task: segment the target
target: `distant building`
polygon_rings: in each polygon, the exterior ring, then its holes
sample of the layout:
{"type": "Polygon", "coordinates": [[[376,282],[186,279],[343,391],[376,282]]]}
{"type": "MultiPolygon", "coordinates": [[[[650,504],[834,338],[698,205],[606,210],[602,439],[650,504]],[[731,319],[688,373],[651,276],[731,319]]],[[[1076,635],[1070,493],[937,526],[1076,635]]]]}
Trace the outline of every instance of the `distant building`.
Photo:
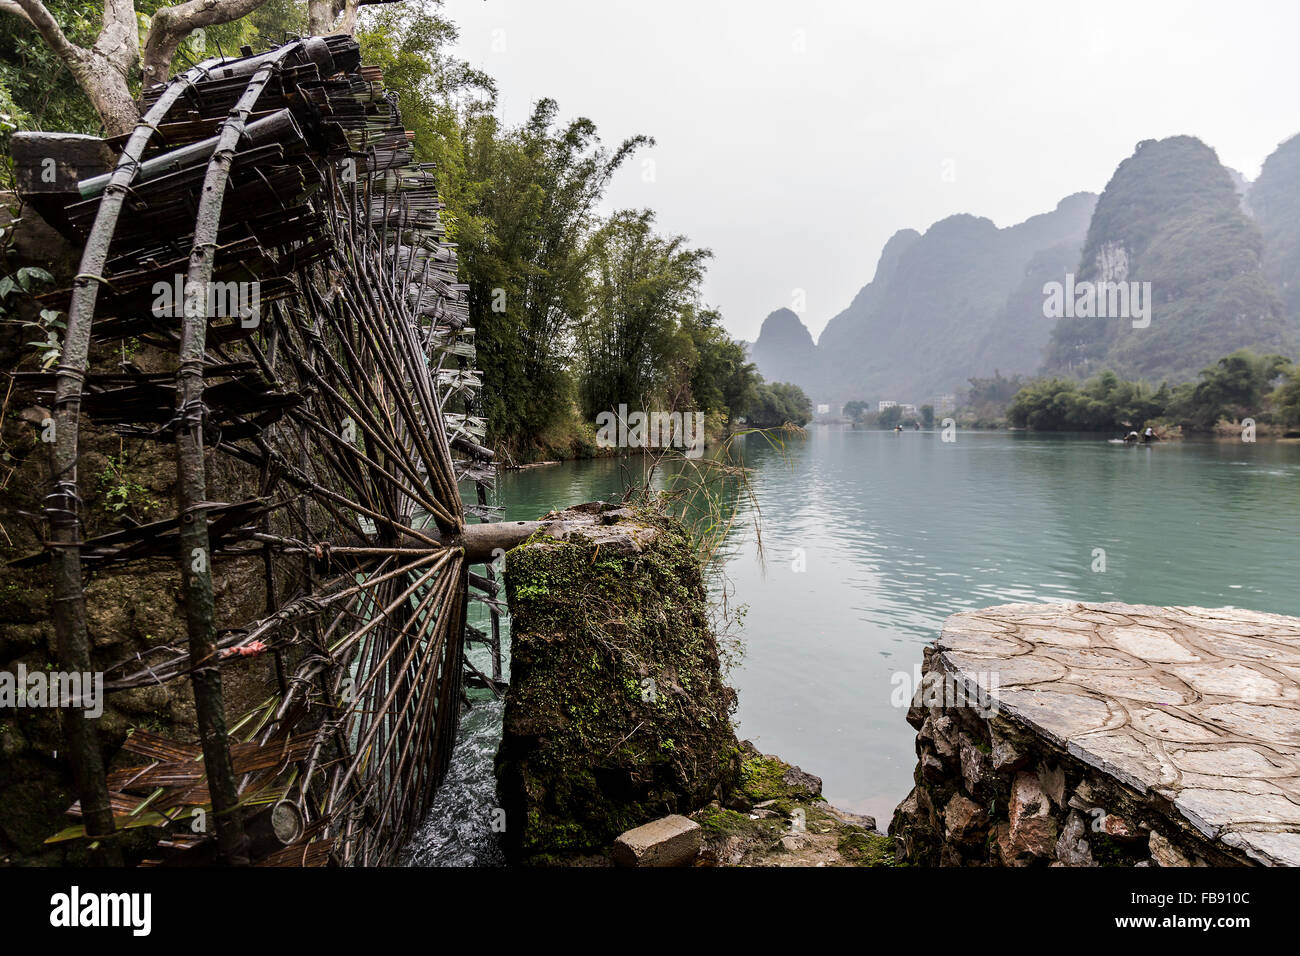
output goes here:
{"type": "Polygon", "coordinates": [[[896,407],[899,403],[895,401],[878,401],[878,412],[882,412],[888,408],[896,407]]]}
{"type": "Polygon", "coordinates": [[[919,415],[919,412],[916,406],[912,404],[902,404],[899,406],[902,416],[906,417],[910,416],[914,417],[919,415]]]}
{"type": "Polygon", "coordinates": [[[830,413],[830,404],[817,404],[817,414],[822,415],[826,415],[830,413]]]}
{"type": "Polygon", "coordinates": [[[940,414],[955,411],[956,407],[956,399],[954,394],[944,394],[935,397],[932,403],[936,414],[940,414]]]}

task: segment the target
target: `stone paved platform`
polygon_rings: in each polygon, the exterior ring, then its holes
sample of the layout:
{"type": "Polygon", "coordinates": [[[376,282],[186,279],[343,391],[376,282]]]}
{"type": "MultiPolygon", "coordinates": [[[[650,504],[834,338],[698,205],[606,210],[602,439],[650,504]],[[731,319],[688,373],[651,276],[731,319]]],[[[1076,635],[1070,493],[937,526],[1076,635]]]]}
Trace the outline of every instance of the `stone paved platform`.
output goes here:
{"type": "Polygon", "coordinates": [[[1147,795],[1153,793],[1170,801],[1168,813],[1180,815],[1206,836],[1268,865],[1300,865],[1300,618],[1242,610],[1073,603],[1004,605],[955,615],[947,619],[937,646],[942,668],[975,693],[976,685],[990,696],[990,705],[1084,761],[1147,795]]]}

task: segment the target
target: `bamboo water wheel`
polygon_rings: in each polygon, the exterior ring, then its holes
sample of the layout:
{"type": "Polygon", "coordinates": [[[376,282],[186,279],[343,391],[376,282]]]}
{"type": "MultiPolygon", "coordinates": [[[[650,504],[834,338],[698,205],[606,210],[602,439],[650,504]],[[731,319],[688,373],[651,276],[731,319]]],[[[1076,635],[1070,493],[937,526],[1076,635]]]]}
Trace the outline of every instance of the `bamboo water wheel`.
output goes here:
{"type": "Polygon", "coordinates": [[[113,862],[115,830],[144,823],[163,828],[163,861],[365,866],[392,862],[427,810],[451,758],[466,677],[491,685],[465,658],[465,641],[493,637],[467,624],[467,601],[479,596],[496,612],[493,569],[471,575],[470,564],[490,558],[488,545],[468,533],[496,516],[485,502],[494,471],[477,409],[474,339],[431,168],[413,162],[411,143],[378,69],[364,67],[352,37],[296,39],[267,53],[209,60],[146,94],[144,116],[104,174],[77,177],[29,198],[84,246],[73,287],[46,297],[44,305],[68,313],[60,364],[47,373],[22,373],[23,386],[46,398],[53,430],[47,548],[30,559],[54,565],[53,614],[62,668],[91,671],[85,600],[85,575],[104,568],[167,560],[179,578],[188,640],[151,647],[105,672],[108,692],[187,680],[193,685],[198,743],[135,730],[125,741],[127,767],[104,771],[92,720],[66,720],[84,833],[113,862]],[[171,448],[177,463],[177,502],[171,517],[83,539],[79,433],[82,418],[171,448]],[[235,626],[219,626],[212,581],[231,561],[261,562],[260,615],[235,626]],[[274,665],[275,692],[249,714],[228,718],[221,672],[251,659],[274,665]],[[91,370],[92,348],[136,339],[175,356],[175,371],[146,372],[125,361],[112,373],[91,370]],[[242,500],[210,501],[211,473],[219,458],[253,491],[242,500]]]}

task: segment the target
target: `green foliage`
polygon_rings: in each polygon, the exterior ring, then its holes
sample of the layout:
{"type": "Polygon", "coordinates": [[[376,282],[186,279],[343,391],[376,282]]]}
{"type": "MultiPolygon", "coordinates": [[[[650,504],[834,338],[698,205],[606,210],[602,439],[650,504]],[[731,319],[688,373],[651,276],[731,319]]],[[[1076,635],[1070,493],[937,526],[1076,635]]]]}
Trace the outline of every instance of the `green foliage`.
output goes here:
{"type": "Polygon", "coordinates": [[[437,164],[440,199],[448,206],[443,215],[450,240],[456,240],[462,231],[473,240],[481,237],[487,223],[472,217],[470,207],[490,184],[468,177],[466,169],[466,132],[492,123],[491,113],[496,101],[496,87],[492,78],[447,54],[446,50],[458,37],[456,27],[439,14],[440,4],[420,5],[400,4],[369,7],[363,12],[356,33],[364,62],[382,68],[387,89],[396,92],[403,125],[415,134],[414,147],[417,160],[437,164]]]}
{"type": "MultiPolygon", "coordinates": [[[[19,128],[99,134],[102,130],[100,119],[69,70],[29,22],[15,14],[0,14],[0,89],[0,113],[7,112],[3,102],[8,94],[20,119],[19,128]]],[[[302,33],[306,27],[306,4],[298,0],[267,0],[248,15],[230,23],[205,27],[201,39],[196,34],[182,43],[172,63],[173,72],[221,51],[230,56],[246,45],[259,48],[283,41],[286,34],[302,33]]],[[[93,46],[102,27],[103,0],[44,0],[45,5],[72,44],[88,49],[93,46]]],[[[177,4],[158,0],[135,0],[141,46],[153,15],[160,9],[177,4]]],[[[126,77],[133,92],[139,91],[141,75],[138,62],[126,77]]]]}
{"type": "MultiPolygon", "coordinates": [[[[0,85],[13,105],[20,129],[51,130],[97,134],[102,130],[99,118],[71,74],[33,26],[24,19],[11,13],[0,13],[0,85]]],[[[101,27],[102,0],[91,0],[87,3],[76,0],[46,0],[45,4],[72,44],[87,47],[92,45],[101,27]]]]}
{"type": "Polygon", "coordinates": [[[697,366],[693,336],[683,328],[681,317],[692,311],[704,273],[704,263],[711,254],[706,250],[690,248],[684,236],[662,237],[653,232],[654,215],[650,210],[617,212],[593,234],[585,251],[590,263],[590,285],[585,313],[576,326],[578,349],[582,362],[581,396],[584,414],[591,418],[603,410],[616,410],[621,402],[635,407],[673,409],[682,390],[690,387],[685,371],[697,366]]]}
{"type": "Polygon", "coordinates": [[[0,67],[0,188],[12,189],[13,185],[12,156],[10,154],[9,144],[12,133],[18,130],[30,128],[31,120],[24,110],[14,101],[5,81],[3,67],[0,67]]]}
{"type": "Polygon", "coordinates": [[[489,117],[471,125],[468,132],[466,173],[471,181],[488,183],[468,209],[477,232],[462,227],[459,237],[464,271],[468,280],[471,322],[478,331],[479,365],[485,376],[484,402],[489,419],[489,438],[513,446],[541,433],[569,412],[573,391],[567,346],[574,318],[584,312],[588,278],[587,237],[595,223],[594,206],[613,173],[647,139],[635,136],[611,153],[600,146],[594,123],[584,118],[557,124],[558,106],[553,100],[540,100],[522,129],[504,131],[489,117]]]}
{"type": "Polygon", "coordinates": [[[143,520],[159,507],[159,502],[149,496],[148,489],[127,474],[125,458],[109,457],[97,478],[97,482],[104,510],[111,514],[127,514],[137,521],[143,520]]]}
{"type": "Polygon", "coordinates": [[[1023,376],[1017,375],[1008,378],[1001,375],[996,369],[994,376],[987,378],[970,378],[966,398],[967,407],[978,408],[989,405],[1005,404],[1014,396],[1024,381],[1023,376]]]}
{"type": "Polygon", "coordinates": [[[842,856],[848,861],[857,866],[872,866],[891,867],[897,865],[894,841],[889,837],[856,828],[848,828],[839,840],[837,847],[842,856]]]}
{"type": "Polygon", "coordinates": [[[794,773],[791,765],[774,756],[761,754],[754,750],[746,750],[741,764],[738,790],[750,803],[760,803],[771,800],[815,800],[821,797],[820,790],[811,786],[811,778],[794,773]]]}
{"type": "Polygon", "coordinates": [[[1007,412],[1008,418],[1013,425],[1040,430],[1089,431],[1112,431],[1140,429],[1164,413],[1167,390],[1162,389],[1159,400],[1141,383],[1121,382],[1113,372],[1107,371],[1083,384],[1057,378],[1029,383],[1016,394],[1007,412]]]}
{"type": "Polygon", "coordinates": [[[763,428],[777,427],[788,423],[802,426],[812,419],[812,402],[798,385],[787,383],[763,383],[756,386],[754,399],[746,409],[747,424],[763,428]]]}
{"type": "MultiPolygon", "coordinates": [[[[301,0],[264,0],[259,6],[243,18],[227,23],[204,27],[202,41],[194,34],[182,45],[173,61],[172,72],[183,70],[207,57],[222,54],[229,56],[236,55],[242,47],[249,46],[256,50],[268,48],[307,32],[307,4],[301,0]]],[[[176,5],[177,0],[167,3],[148,0],[144,3],[137,2],[137,9],[143,11],[147,8],[150,14],[163,7],[176,5]]]]}
{"type": "Polygon", "coordinates": [[[1029,381],[1025,376],[1017,375],[1004,378],[996,368],[993,377],[967,379],[969,386],[965,394],[960,416],[964,422],[984,427],[1001,422],[1006,416],[1008,407],[1015,395],[1029,381]]]}
{"type": "Polygon", "coordinates": [[[762,380],[754,364],[747,361],[744,345],[727,335],[721,324],[721,314],[715,310],[690,308],[683,311],[680,319],[683,332],[690,338],[694,349],[694,364],[690,371],[690,392],[695,404],[711,414],[724,414],[729,421],[735,421],[753,401],[762,380]]]}
{"type": "Polygon", "coordinates": [[[604,147],[590,119],[561,120],[557,102],[541,98],[521,127],[505,127],[494,114],[495,82],[448,53],[457,33],[435,6],[398,5],[367,9],[358,32],[365,61],[383,67],[386,85],[397,93],[404,123],[414,132],[417,157],[436,164],[451,238],[458,242],[462,279],[469,283],[470,320],[477,332],[477,362],[485,381],[481,411],[488,420],[488,440],[520,459],[560,444],[572,449],[592,444],[589,426],[596,412],[623,403],[675,410],[697,409],[733,418],[752,401],[757,376],[739,344],[725,336],[718,313],[694,305],[708,251],[691,248],[684,237],[657,235],[650,211],[622,212],[602,221],[596,208],[612,176],[636,150],[654,141],[635,135],[611,149],[604,147]]]}
{"type": "Polygon", "coordinates": [[[46,269],[28,265],[14,268],[10,265],[9,252],[17,219],[0,228],[0,321],[20,328],[24,347],[34,353],[40,368],[47,370],[54,366],[62,352],[61,334],[67,328],[60,312],[40,307],[33,296],[49,289],[54,279],[46,269]]]}
{"type": "Polygon", "coordinates": [[[1276,419],[1285,426],[1293,426],[1300,425],[1300,367],[1293,366],[1289,371],[1281,384],[1272,396],[1276,419]]]}
{"type": "Polygon", "coordinates": [[[512,682],[496,764],[502,806],[511,822],[504,839],[512,856],[597,852],[623,831],[667,813],[697,811],[721,792],[730,791],[739,773],[738,746],[730,721],[736,695],[723,683],[716,640],[710,628],[702,565],[681,525],[661,514],[641,511],[619,522],[632,536],[651,525],[658,533],[636,549],[599,546],[579,535],[560,543],[541,533],[509,555],[504,581],[512,609],[523,589],[532,597],[516,604],[512,624],[512,682]],[[558,631],[566,635],[561,647],[552,638],[558,631]]]}
{"type": "Polygon", "coordinates": [[[1300,386],[1295,385],[1295,370],[1288,359],[1276,353],[1262,356],[1240,349],[1201,371],[1199,381],[1174,388],[1164,385],[1154,391],[1140,382],[1123,381],[1109,370],[1082,384],[1061,378],[1032,381],[1015,394],[1007,413],[1010,424],[1042,431],[1136,431],[1160,419],[1194,430],[1211,430],[1219,420],[1267,416],[1270,412],[1270,401],[1278,402],[1278,413],[1285,421],[1294,403],[1296,420],[1300,420],[1300,386]]]}
{"type": "Polygon", "coordinates": [[[1261,356],[1240,349],[1200,372],[1200,381],[1193,385],[1180,387],[1175,393],[1168,414],[1193,428],[1203,430],[1210,429],[1220,420],[1239,420],[1243,417],[1262,414],[1278,380],[1291,369],[1291,360],[1276,354],[1261,356]]]}

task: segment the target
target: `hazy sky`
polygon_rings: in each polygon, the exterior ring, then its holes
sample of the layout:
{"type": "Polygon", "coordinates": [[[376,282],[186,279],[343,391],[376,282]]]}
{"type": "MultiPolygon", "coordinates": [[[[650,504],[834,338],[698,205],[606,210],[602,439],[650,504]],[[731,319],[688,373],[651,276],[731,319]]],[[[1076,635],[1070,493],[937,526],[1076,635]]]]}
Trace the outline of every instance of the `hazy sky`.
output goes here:
{"type": "Polygon", "coordinates": [[[504,118],[519,123],[539,96],[556,98],[563,117],[590,116],[610,147],[634,133],[652,134],[658,144],[629,163],[611,184],[608,207],[653,207],[661,231],[684,234],[715,252],[703,298],[721,309],[732,335],[752,340],[769,311],[807,301],[801,316],[815,336],[871,277],[882,245],[900,227],[924,228],[947,215],[966,211],[1008,226],[1051,208],[1069,192],[1101,191],[1116,166],[1143,139],[1191,133],[1217,150],[1221,160],[1253,179],[1268,152],[1300,130],[1300,59],[1295,54],[1300,8],[1293,0],[1103,0],[842,2],[774,0],[447,0],[444,11],[462,29],[458,55],[497,77],[504,118]]]}

